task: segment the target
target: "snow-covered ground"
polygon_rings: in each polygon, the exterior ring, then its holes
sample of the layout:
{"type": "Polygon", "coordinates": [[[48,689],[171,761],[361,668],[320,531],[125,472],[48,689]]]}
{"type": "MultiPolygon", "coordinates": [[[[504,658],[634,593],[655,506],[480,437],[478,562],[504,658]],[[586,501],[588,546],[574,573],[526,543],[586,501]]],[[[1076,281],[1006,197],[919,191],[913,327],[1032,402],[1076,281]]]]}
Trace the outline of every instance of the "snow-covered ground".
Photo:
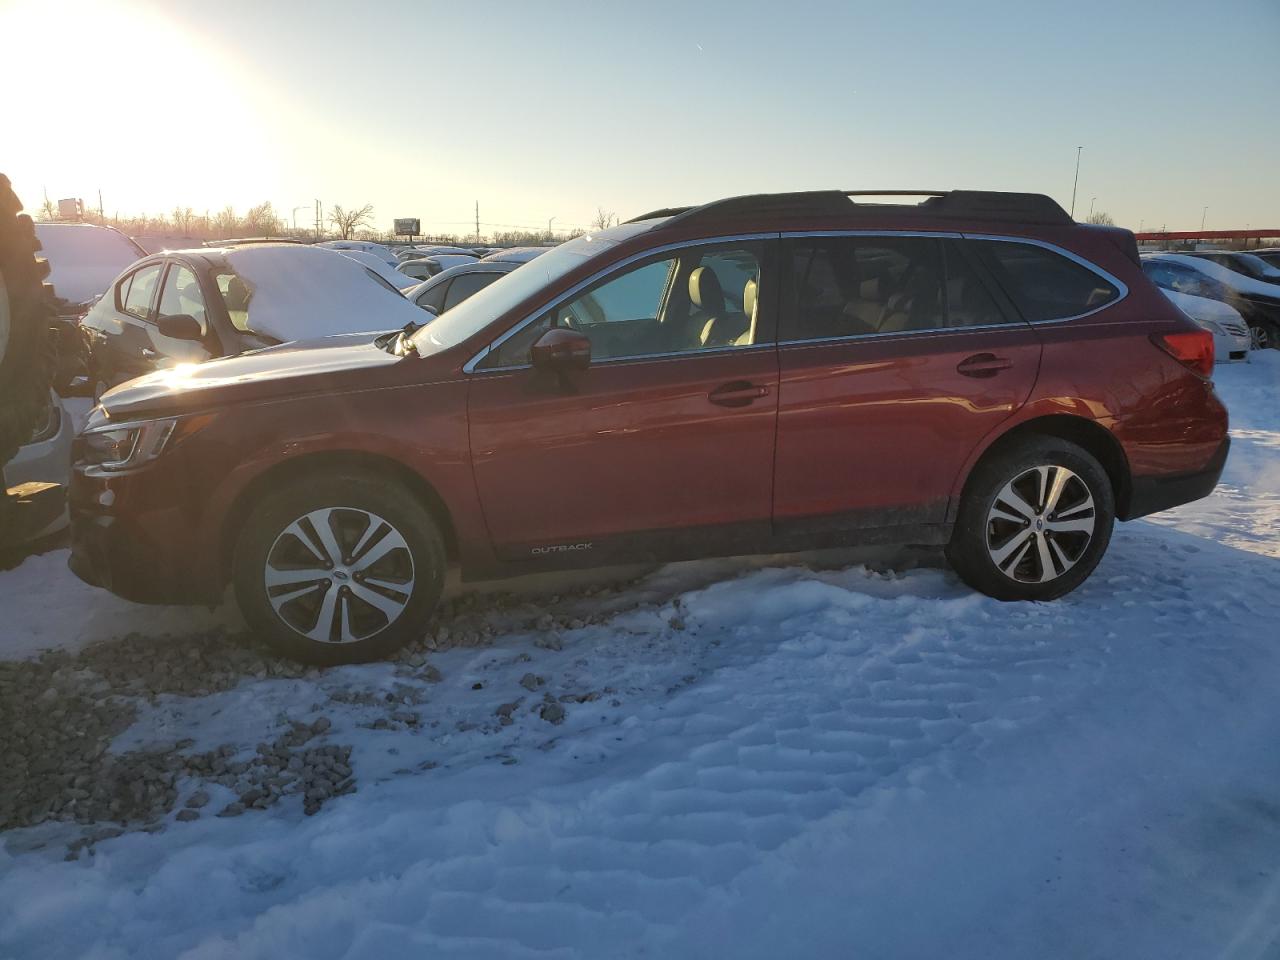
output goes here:
{"type": "MultiPolygon", "coordinates": [[[[529,624],[507,606],[485,613],[496,639],[430,655],[439,682],[409,678],[393,663],[344,668],[298,678],[250,679],[210,697],[159,696],[114,743],[116,751],[190,738],[196,751],[231,742],[248,751],[298,720],[332,717],[325,739],[350,745],[359,790],[304,818],[299,799],[231,818],[206,817],[98,842],[93,855],[65,863],[61,843],[29,849],[58,825],[11,831],[0,859],[0,955],[16,957],[864,957],[1280,958],[1280,403],[1280,353],[1216,371],[1232,414],[1234,445],[1222,486],[1209,500],[1118,528],[1107,558],[1086,586],[1058,603],[1003,605],[969,592],[948,571],[734,561],[667,566],[623,589],[542,601],[560,626],[529,624]],[[373,695],[410,692],[417,721],[371,728],[373,695]]],[[[210,614],[132,607],[78,585],[55,552],[0,575],[4,646],[19,652],[135,631],[209,630],[210,614]]]]}

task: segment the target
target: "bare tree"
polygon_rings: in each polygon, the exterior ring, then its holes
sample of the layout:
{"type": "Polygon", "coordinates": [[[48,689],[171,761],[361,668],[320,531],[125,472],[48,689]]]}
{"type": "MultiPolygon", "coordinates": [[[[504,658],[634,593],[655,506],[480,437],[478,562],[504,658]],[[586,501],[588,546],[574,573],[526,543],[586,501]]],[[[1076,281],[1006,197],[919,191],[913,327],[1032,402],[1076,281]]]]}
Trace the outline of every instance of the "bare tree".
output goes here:
{"type": "Polygon", "coordinates": [[[278,220],[270,200],[251,208],[246,214],[243,223],[247,233],[264,236],[276,234],[278,227],[278,220]]]}
{"type": "Polygon", "coordinates": [[[1101,225],[1114,226],[1116,221],[1107,213],[1103,211],[1098,211],[1089,215],[1087,219],[1087,223],[1101,225]]]}
{"type": "Polygon", "coordinates": [[[188,207],[176,206],[171,215],[174,227],[180,233],[185,236],[189,236],[196,217],[192,208],[188,207]]]}
{"type": "Polygon", "coordinates": [[[234,236],[239,225],[239,219],[231,205],[227,205],[213,217],[213,226],[217,233],[224,239],[234,236]]]}
{"type": "Polygon", "coordinates": [[[606,229],[618,222],[616,213],[609,211],[605,211],[602,207],[598,207],[596,214],[591,224],[592,228],[598,230],[606,229]]]}
{"type": "Polygon", "coordinates": [[[39,219],[46,221],[51,221],[57,219],[58,211],[56,205],[46,196],[40,208],[39,215],[39,219]]]}
{"type": "Polygon", "coordinates": [[[372,226],[372,220],[373,208],[372,204],[366,204],[359,209],[345,210],[339,205],[334,205],[331,209],[328,219],[339,232],[342,239],[350,239],[352,233],[358,228],[372,226]]]}

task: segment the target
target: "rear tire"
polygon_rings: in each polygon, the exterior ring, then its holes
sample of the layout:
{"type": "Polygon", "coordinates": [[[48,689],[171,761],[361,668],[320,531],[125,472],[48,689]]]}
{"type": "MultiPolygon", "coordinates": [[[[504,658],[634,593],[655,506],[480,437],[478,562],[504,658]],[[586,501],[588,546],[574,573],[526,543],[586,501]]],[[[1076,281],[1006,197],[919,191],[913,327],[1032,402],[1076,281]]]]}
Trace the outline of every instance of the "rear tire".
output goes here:
{"type": "Polygon", "coordinates": [[[233,581],[239,607],[249,625],[279,653],[289,658],[323,666],[381,659],[421,635],[440,598],[447,564],[443,538],[427,510],[401,485],[373,475],[356,472],[335,472],[297,480],[266,497],[251,511],[241,533],[234,558],[233,581]]]}
{"type": "Polygon", "coordinates": [[[947,555],[958,575],[972,587],[999,600],[1052,600],[1071,592],[1093,572],[1109,544],[1115,517],[1115,496],[1110,479],[1098,460],[1077,444],[1051,437],[1036,437],[982,459],[966,485],[947,555]]]}
{"type": "Polygon", "coordinates": [[[1280,349],[1280,330],[1273,324],[1267,321],[1254,321],[1249,324],[1250,340],[1250,350],[1280,349]]]}

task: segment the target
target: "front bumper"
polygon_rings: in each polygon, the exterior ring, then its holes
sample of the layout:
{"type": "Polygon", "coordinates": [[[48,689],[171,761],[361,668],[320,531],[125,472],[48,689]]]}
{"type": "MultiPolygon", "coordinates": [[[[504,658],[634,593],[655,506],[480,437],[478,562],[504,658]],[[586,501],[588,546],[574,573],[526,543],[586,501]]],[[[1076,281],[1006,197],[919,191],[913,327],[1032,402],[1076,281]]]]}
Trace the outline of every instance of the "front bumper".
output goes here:
{"type": "Polygon", "coordinates": [[[1230,438],[1225,436],[1204,470],[1186,474],[1133,477],[1131,481],[1128,507],[1122,519],[1131,520],[1203,498],[1209,495],[1217,485],[1223,471],[1229,450],[1230,438]]]}
{"type": "Polygon", "coordinates": [[[132,602],[159,604],[185,604],[210,603],[209,597],[199,587],[198,559],[204,555],[194,535],[194,526],[176,501],[166,495],[168,491],[146,470],[108,476],[86,474],[83,468],[74,468],[70,487],[71,551],[68,566],[83,581],[108,590],[132,602]]]}

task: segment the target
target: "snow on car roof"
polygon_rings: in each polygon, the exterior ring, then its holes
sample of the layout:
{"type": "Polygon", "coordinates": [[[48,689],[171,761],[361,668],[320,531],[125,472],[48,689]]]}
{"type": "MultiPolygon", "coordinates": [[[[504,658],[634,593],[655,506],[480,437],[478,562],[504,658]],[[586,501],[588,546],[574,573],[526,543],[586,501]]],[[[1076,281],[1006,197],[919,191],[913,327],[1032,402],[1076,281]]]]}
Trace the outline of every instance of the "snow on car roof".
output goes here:
{"type": "Polygon", "coordinates": [[[1185,265],[1226,286],[1242,293],[1256,293],[1274,297],[1280,294],[1280,288],[1277,284],[1252,278],[1205,258],[1179,254],[1158,253],[1143,255],[1144,260],[1161,260],[1185,265]]]}
{"type": "Polygon", "coordinates": [[[388,264],[375,253],[353,249],[337,249],[338,253],[364,265],[381,277],[397,289],[402,291],[413,285],[417,281],[402,273],[394,267],[388,264]]]}
{"type": "Polygon", "coordinates": [[[106,291],[117,276],[129,265],[146,254],[123,234],[113,228],[81,223],[36,223],[35,230],[42,247],[40,255],[45,257],[50,265],[49,281],[53,284],[56,295],[73,303],[88,302],[106,291]]]}
{"type": "Polygon", "coordinates": [[[364,264],[333,249],[289,244],[273,245],[252,245],[225,252],[226,263],[252,288],[246,324],[251,330],[286,342],[344,333],[390,331],[421,320],[421,310],[370,275],[370,269],[364,264]]]}

